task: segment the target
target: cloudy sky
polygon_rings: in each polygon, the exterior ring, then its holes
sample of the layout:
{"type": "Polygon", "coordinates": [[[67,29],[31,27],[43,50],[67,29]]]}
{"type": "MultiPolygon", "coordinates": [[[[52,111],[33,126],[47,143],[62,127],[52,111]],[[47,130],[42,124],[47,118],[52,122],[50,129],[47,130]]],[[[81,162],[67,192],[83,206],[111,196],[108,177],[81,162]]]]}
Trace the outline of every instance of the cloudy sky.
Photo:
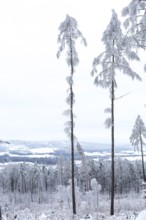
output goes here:
{"type": "MultiPolygon", "coordinates": [[[[105,29],[111,17],[111,10],[113,7],[120,17],[121,13],[121,9],[130,2],[126,0],[121,1],[113,0],[107,2],[103,1],[91,0],[11,0],[0,1],[0,138],[6,140],[65,140],[66,136],[63,131],[65,122],[68,119],[61,113],[68,108],[65,102],[67,86],[65,78],[70,73],[65,61],[65,57],[63,53],[59,60],[55,57],[58,49],[57,41],[58,29],[59,25],[65,18],[67,13],[77,19],[79,28],[87,40],[88,45],[86,48],[78,43],[77,48],[80,62],[76,69],[74,90],[76,95],[75,112],[77,116],[75,133],[79,140],[110,143],[110,130],[105,129],[104,122],[107,116],[104,112],[104,109],[110,106],[109,92],[93,86],[93,79],[90,74],[94,57],[98,56],[104,49],[101,41],[102,33],[105,29]]],[[[142,76],[143,82],[134,82],[126,76],[119,76],[118,80],[118,88],[116,92],[116,98],[128,93],[127,96],[117,99],[115,106],[116,143],[128,143],[130,134],[136,118],[139,113],[146,125],[146,108],[143,107],[146,103],[146,74],[143,70],[144,52],[141,51],[142,63],[132,63],[133,68],[142,76]]]]}

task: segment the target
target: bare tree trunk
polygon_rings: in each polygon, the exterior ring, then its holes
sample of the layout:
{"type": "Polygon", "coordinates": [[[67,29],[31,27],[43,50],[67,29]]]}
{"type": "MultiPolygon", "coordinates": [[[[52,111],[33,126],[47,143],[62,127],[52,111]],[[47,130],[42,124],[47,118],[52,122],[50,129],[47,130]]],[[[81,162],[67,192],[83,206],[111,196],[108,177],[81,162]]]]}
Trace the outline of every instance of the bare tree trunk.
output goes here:
{"type": "Polygon", "coordinates": [[[73,125],[74,127],[73,118],[73,107],[72,109],[73,101],[73,93],[71,96],[71,156],[72,172],[72,201],[73,209],[73,213],[76,214],[76,207],[75,192],[75,186],[74,177],[75,179],[74,170],[74,129],[73,125]]]}
{"type": "MultiPolygon", "coordinates": [[[[114,91],[114,75],[112,81],[111,96],[111,118],[112,122],[111,131],[111,205],[110,214],[113,215],[114,215],[114,198],[115,178],[115,174],[114,159],[114,150],[115,146],[114,141],[114,101],[115,97],[113,96],[115,96],[114,91]]],[[[114,65],[115,59],[113,54],[112,61],[114,65]]],[[[114,45],[114,39],[113,41],[113,47],[114,45]]]]}
{"type": "Polygon", "coordinates": [[[70,104],[70,112],[71,128],[71,157],[72,173],[72,202],[73,214],[76,214],[76,207],[75,190],[75,186],[74,177],[75,179],[74,170],[74,125],[73,108],[74,99],[73,92],[73,87],[72,89],[73,81],[73,76],[74,70],[73,65],[72,44],[72,40],[70,36],[70,46],[71,62],[71,75],[70,92],[71,97],[70,104]]]}
{"type": "Polygon", "coordinates": [[[114,215],[114,193],[115,179],[115,175],[114,160],[114,147],[115,149],[114,144],[114,83],[112,80],[112,90],[111,105],[111,117],[112,121],[111,134],[111,207],[110,214],[113,215],[114,215]]]}
{"type": "Polygon", "coordinates": [[[144,160],[143,149],[142,138],[140,133],[140,140],[141,150],[142,160],[142,164],[143,178],[144,182],[146,182],[145,170],[144,165],[144,160]]]}

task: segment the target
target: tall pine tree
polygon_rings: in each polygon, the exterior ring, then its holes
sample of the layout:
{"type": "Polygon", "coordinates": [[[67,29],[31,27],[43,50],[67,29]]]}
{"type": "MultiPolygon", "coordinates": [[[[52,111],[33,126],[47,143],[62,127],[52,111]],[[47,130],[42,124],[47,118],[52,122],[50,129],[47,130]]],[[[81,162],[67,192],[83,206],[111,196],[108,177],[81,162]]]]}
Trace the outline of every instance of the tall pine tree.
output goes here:
{"type": "Polygon", "coordinates": [[[133,146],[135,147],[139,147],[140,144],[141,155],[142,157],[142,164],[143,178],[144,182],[146,182],[146,178],[144,165],[144,161],[143,146],[144,142],[143,139],[146,139],[146,128],[144,124],[144,123],[139,115],[138,115],[136,119],[135,124],[133,128],[132,133],[130,137],[130,141],[133,146]]]}
{"type": "Polygon", "coordinates": [[[114,159],[115,143],[115,122],[114,117],[115,119],[114,112],[115,90],[117,88],[116,75],[120,73],[120,71],[127,75],[133,79],[137,79],[140,80],[140,78],[137,73],[136,73],[130,68],[129,64],[126,59],[126,55],[128,59],[134,59],[139,60],[139,59],[135,52],[131,51],[127,45],[127,41],[126,41],[121,29],[121,24],[117,16],[116,12],[112,9],[112,17],[109,24],[103,34],[102,41],[105,46],[105,51],[101,53],[98,57],[94,59],[93,64],[92,75],[97,75],[95,76],[95,80],[94,82],[96,86],[99,86],[106,89],[109,89],[111,102],[111,108],[105,110],[111,113],[111,117],[110,118],[107,122],[108,122],[108,126],[111,127],[111,161],[111,171],[112,175],[111,180],[111,205],[110,214],[114,216],[114,198],[115,176],[114,159]],[[100,71],[97,71],[97,65],[98,66],[98,70],[100,71]]]}
{"type": "Polygon", "coordinates": [[[59,49],[57,53],[57,57],[59,58],[61,53],[65,49],[67,50],[66,57],[66,61],[68,65],[70,68],[70,74],[66,79],[68,83],[69,87],[68,92],[68,96],[66,100],[70,108],[64,113],[70,117],[69,121],[65,123],[65,131],[69,137],[71,142],[71,154],[72,174],[72,198],[73,210],[73,214],[76,214],[76,207],[75,192],[74,173],[74,147],[75,143],[74,126],[74,112],[73,105],[75,100],[74,98],[73,85],[74,79],[73,81],[74,76],[75,68],[79,62],[78,54],[75,47],[76,41],[79,37],[81,40],[86,46],[86,41],[82,34],[78,28],[78,26],[77,22],[74,18],[67,15],[65,21],[64,21],[60,24],[59,29],[60,32],[58,38],[58,42],[60,45],[59,49]]]}

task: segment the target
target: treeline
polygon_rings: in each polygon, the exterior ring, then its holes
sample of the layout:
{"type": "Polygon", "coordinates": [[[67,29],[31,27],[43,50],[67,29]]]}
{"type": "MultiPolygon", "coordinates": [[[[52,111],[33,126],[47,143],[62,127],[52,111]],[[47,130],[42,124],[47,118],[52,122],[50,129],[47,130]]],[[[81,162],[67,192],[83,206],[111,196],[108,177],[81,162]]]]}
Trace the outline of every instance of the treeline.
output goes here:
{"type": "MultiPolygon", "coordinates": [[[[48,200],[53,193],[59,193],[60,186],[65,186],[66,190],[69,185],[71,177],[71,170],[70,161],[60,157],[58,164],[55,166],[39,165],[36,163],[30,163],[11,164],[6,166],[2,171],[0,175],[0,186],[2,190],[3,194],[9,195],[11,198],[15,198],[16,201],[23,200],[23,195],[27,194],[27,199],[32,202],[36,201],[39,202],[48,202],[48,200]]],[[[81,162],[81,164],[75,166],[75,170],[76,184],[80,193],[85,194],[90,191],[92,191],[92,180],[96,179],[98,185],[101,193],[110,195],[111,187],[111,171],[110,167],[111,161],[107,160],[101,160],[101,159],[97,161],[93,160],[87,160],[86,163],[81,162]]],[[[117,158],[115,161],[115,192],[119,194],[126,194],[132,191],[139,193],[141,188],[142,178],[142,170],[140,161],[130,161],[125,159],[117,158]]]]}
{"type": "Polygon", "coordinates": [[[30,157],[26,155],[27,156],[20,156],[22,155],[14,156],[10,156],[7,154],[3,154],[5,155],[1,155],[0,158],[0,163],[13,162],[30,162],[34,163],[37,162],[39,164],[48,164],[53,165],[57,163],[58,159],[57,157],[30,157]]]}

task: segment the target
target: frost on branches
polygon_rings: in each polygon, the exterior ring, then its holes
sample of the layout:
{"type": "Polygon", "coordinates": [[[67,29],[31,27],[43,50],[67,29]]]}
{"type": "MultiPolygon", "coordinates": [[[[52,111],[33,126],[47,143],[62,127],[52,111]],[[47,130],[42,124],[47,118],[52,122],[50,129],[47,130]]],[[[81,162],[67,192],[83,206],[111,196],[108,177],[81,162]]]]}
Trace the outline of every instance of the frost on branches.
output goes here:
{"type": "Polygon", "coordinates": [[[72,17],[68,15],[67,14],[65,21],[64,21],[60,24],[59,29],[60,33],[58,37],[58,42],[60,45],[59,49],[57,53],[57,57],[59,58],[61,54],[61,52],[66,48],[67,50],[66,55],[66,60],[68,65],[71,66],[71,65],[76,66],[79,62],[78,54],[75,47],[75,41],[79,38],[81,38],[81,42],[85,45],[87,45],[86,40],[83,36],[79,29],[78,30],[78,25],[76,20],[72,17]]]}
{"type": "Polygon", "coordinates": [[[142,157],[142,162],[143,178],[144,182],[146,182],[146,177],[145,172],[144,161],[143,146],[145,144],[143,140],[143,138],[146,138],[146,128],[144,124],[144,123],[139,115],[138,115],[133,128],[132,133],[130,137],[130,141],[133,146],[138,148],[140,144],[141,155],[142,157]]]}
{"type": "Polygon", "coordinates": [[[126,56],[128,59],[135,60],[139,60],[137,54],[129,49],[129,45],[127,45],[128,42],[126,41],[121,29],[121,24],[118,18],[116,13],[113,9],[112,13],[112,17],[110,22],[103,34],[102,41],[104,43],[105,47],[105,51],[101,53],[98,57],[94,59],[93,64],[92,75],[97,74],[94,81],[95,85],[100,86],[103,88],[107,88],[111,89],[112,81],[114,81],[114,86],[116,89],[117,85],[115,78],[116,74],[116,70],[120,70],[121,71],[125,74],[129,76],[133,79],[137,79],[139,80],[141,79],[138,74],[131,69],[127,60],[126,61],[126,56]],[[97,65],[99,69],[97,72],[97,65]]]}
{"type": "Polygon", "coordinates": [[[70,68],[70,74],[66,79],[69,86],[69,89],[67,90],[68,94],[68,96],[66,100],[68,105],[69,105],[69,110],[66,111],[70,118],[70,121],[65,122],[65,132],[70,139],[71,145],[71,151],[72,171],[72,198],[73,210],[73,214],[76,214],[76,209],[75,192],[74,173],[74,143],[75,139],[74,130],[74,111],[73,106],[75,101],[73,89],[73,85],[74,81],[73,82],[74,70],[75,66],[79,63],[79,60],[77,52],[75,46],[76,40],[81,37],[81,42],[83,42],[85,46],[86,45],[86,41],[82,34],[79,30],[78,28],[77,21],[73,18],[68,15],[67,14],[65,21],[64,21],[60,24],[59,29],[60,33],[58,37],[58,43],[60,44],[59,49],[57,53],[57,57],[59,58],[61,53],[65,48],[66,50],[66,61],[68,65],[70,68]]]}
{"type": "Polygon", "coordinates": [[[129,5],[122,9],[122,15],[126,17],[124,24],[124,26],[127,30],[127,36],[129,37],[129,41],[130,45],[135,47],[136,46],[144,48],[146,47],[146,1],[144,0],[132,0],[129,5]]]}
{"type": "Polygon", "coordinates": [[[138,147],[140,144],[141,138],[144,145],[143,138],[146,138],[146,128],[143,121],[140,116],[139,114],[136,119],[135,124],[133,128],[132,133],[130,137],[130,141],[133,146],[138,147]]]}
{"type": "Polygon", "coordinates": [[[112,175],[111,180],[111,207],[110,214],[114,216],[114,192],[115,188],[114,159],[114,150],[115,146],[114,141],[115,137],[114,118],[115,118],[114,113],[115,90],[116,87],[117,89],[116,74],[120,72],[120,71],[127,75],[133,79],[136,79],[141,80],[141,79],[138,74],[131,69],[128,62],[126,58],[133,60],[139,60],[139,59],[136,53],[130,49],[129,45],[127,40],[123,34],[121,28],[121,24],[117,16],[116,12],[112,9],[112,17],[109,24],[103,34],[102,41],[104,43],[105,47],[105,51],[101,53],[98,57],[94,59],[93,64],[92,75],[96,74],[94,82],[96,86],[99,86],[103,88],[108,88],[110,93],[111,103],[111,110],[109,107],[106,111],[107,113],[111,112],[111,117],[107,119],[105,123],[106,127],[111,127],[111,161],[111,171],[112,175]],[[98,71],[97,69],[98,66],[98,71]]]}

